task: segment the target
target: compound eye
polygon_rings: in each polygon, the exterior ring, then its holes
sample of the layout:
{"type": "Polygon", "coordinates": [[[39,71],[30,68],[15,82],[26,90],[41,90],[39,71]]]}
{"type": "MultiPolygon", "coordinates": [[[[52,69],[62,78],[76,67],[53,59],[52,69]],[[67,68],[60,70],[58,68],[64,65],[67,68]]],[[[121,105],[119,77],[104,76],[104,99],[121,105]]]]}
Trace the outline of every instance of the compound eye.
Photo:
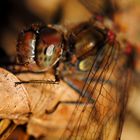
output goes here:
{"type": "Polygon", "coordinates": [[[45,69],[51,67],[57,63],[60,58],[62,53],[62,36],[58,31],[54,29],[49,27],[47,27],[43,28],[40,32],[38,42],[36,48],[36,59],[37,63],[40,67],[44,67],[45,69]]]}
{"type": "Polygon", "coordinates": [[[35,36],[34,32],[30,31],[25,31],[27,32],[23,32],[19,34],[16,48],[17,50],[17,57],[18,63],[25,64],[29,63],[30,64],[35,63],[34,59],[35,57],[35,49],[36,35],[35,36]]]}

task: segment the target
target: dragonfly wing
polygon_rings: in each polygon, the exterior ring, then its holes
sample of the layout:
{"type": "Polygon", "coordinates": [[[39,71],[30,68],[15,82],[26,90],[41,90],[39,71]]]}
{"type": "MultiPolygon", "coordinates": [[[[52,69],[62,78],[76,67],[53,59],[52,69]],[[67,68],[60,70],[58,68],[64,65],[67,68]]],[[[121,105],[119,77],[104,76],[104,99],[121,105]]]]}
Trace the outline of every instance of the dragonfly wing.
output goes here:
{"type": "Polygon", "coordinates": [[[99,53],[97,54],[96,59],[101,59],[100,62],[101,62],[99,67],[96,71],[94,66],[96,62],[94,62],[91,68],[86,81],[81,92],[81,96],[79,97],[78,102],[82,102],[82,96],[84,97],[86,91],[90,92],[90,98],[85,104],[81,105],[77,104],[73,112],[69,122],[61,138],[62,139],[74,139],[79,140],[84,139],[101,140],[108,140],[112,138],[116,138],[116,132],[121,132],[123,124],[123,119],[127,98],[126,93],[127,95],[126,88],[124,85],[125,80],[119,83],[118,82],[120,77],[118,76],[122,76],[118,70],[120,66],[119,65],[119,47],[115,45],[116,46],[109,46],[108,45],[103,47],[99,53]],[[121,84],[123,90],[122,92],[118,91],[121,90],[118,88],[121,84]],[[90,103],[91,98],[94,102],[90,103]],[[115,128],[113,130],[112,128],[115,124],[115,128]],[[97,79],[96,81],[94,80],[97,79]],[[123,109],[122,107],[123,104],[123,109]]]}
{"type": "Polygon", "coordinates": [[[101,12],[101,9],[103,9],[104,2],[101,0],[79,0],[91,13],[95,14],[97,12],[101,12]]]}
{"type": "Polygon", "coordinates": [[[94,15],[96,14],[100,14],[106,16],[111,17],[118,8],[116,0],[79,0],[87,9],[88,11],[94,15]]]}

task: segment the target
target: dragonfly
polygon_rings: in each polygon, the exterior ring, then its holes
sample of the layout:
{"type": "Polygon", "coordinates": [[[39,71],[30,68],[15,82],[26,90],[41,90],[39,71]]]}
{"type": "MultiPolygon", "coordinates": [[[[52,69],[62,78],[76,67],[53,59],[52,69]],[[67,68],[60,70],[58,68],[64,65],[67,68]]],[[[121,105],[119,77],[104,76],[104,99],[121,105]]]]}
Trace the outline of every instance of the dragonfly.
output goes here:
{"type": "Polygon", "coordinates": [[[113,32],[113,29],[110,29],[104,25],[104,19],[95,12],[99,11],[96,6],[101,9],[103,3],[101,1],[89,0],[81,0],[80,2],[95,16],[90,20],[77,25],[68,30],[61,26],[57,25],[51,25],[33,24],[25,29],[19,34],[17,46],[17,58],[19,64],[25,66],[28,70],[36,73],[45,72],[51,69],[54,75],[54,80],[32,80],[16,82],[15,85],[22,84],[40,83],[49,84],[59,84],[60,80],[62,80],[66,83],[79,94],[79,98],[75,103],[75,108],[65,129],[60,139],[83,140],[106,140],[111,139],[120,140],[124,122],[128,98],[129,94],[128,94],[131,78],[131,72],[133,68],[133,52],[130,44],[126,41],[122,41],[126,47],[123,52],[121,45],[117,40],[116,33],[113,32]]]}

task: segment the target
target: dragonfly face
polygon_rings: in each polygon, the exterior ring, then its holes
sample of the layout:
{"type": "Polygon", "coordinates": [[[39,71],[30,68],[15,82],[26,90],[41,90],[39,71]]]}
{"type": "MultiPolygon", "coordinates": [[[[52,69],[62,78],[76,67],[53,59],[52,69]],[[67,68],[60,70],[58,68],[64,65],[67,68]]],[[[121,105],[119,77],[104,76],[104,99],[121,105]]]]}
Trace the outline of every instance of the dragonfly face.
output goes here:
{"type": "Polygon", "coordinates": [[[18,40],[17,47],[17,54],[19,63],[27,65],[29,68],[37,70],[45,70],[50,68],[58,62],[62,54],[63,49],[62,48],[62,35],[56,30],[50,27],[46,26],[45,27],[37,25],[32,25],[30,28],[20,33],[18,40]]]}

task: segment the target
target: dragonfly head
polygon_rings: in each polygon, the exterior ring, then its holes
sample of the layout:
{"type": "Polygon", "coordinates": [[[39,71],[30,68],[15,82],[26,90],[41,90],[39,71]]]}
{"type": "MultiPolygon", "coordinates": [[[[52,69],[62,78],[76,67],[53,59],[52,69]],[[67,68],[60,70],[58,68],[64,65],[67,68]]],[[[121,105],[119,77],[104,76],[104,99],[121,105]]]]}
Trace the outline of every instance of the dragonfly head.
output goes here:
{"type": "Polygon", "coordinates": [[[54,65],[59,61],[63,51],[63,47],[62,49],[63,43],[62,43],[63,38],[61,33],[52,27],[50,26],[36,26],[32,25],[30,28],[20,33],[17,45],[17,54],[18,62],[22,64],[27,64],[32,65],[36,64],[40,69],[47,69],[53,66],[54,65]]]}

